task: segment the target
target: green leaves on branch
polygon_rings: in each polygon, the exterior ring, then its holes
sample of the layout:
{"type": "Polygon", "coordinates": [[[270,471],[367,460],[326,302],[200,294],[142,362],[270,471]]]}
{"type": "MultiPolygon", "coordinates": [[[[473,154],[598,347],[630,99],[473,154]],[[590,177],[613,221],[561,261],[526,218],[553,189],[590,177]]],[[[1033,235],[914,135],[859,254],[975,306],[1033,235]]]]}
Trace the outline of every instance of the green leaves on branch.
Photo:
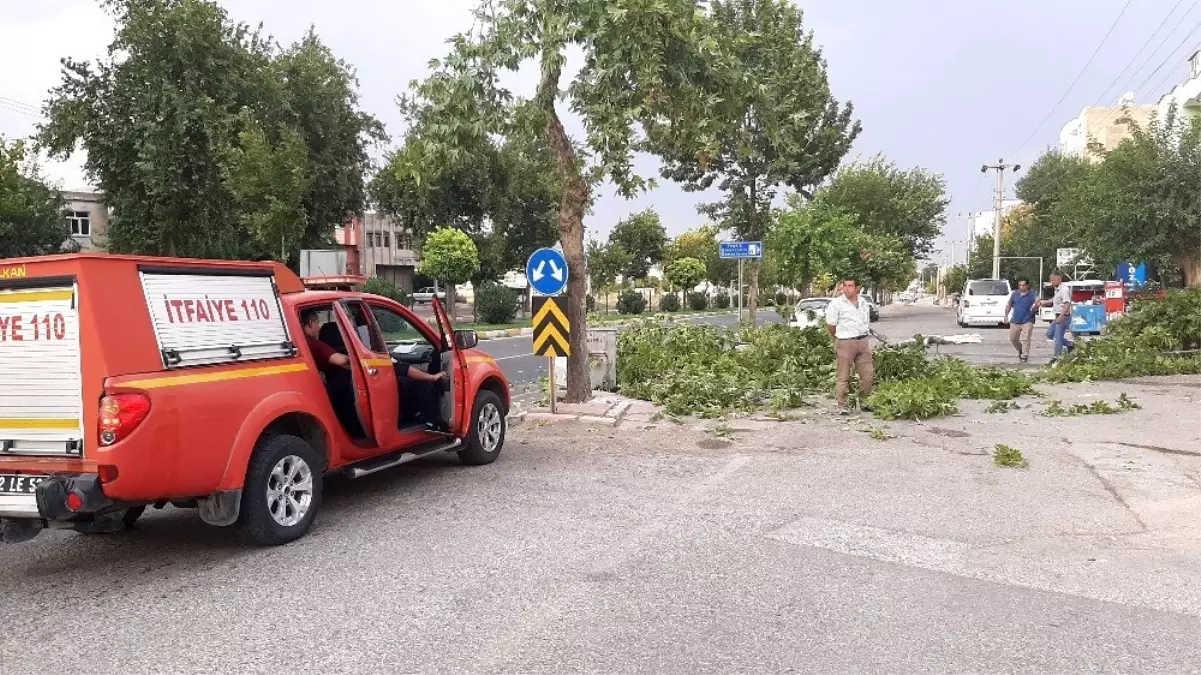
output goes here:
{"type": "Polygon", "coordinates": [[[431,277],[448,284],[461,284],[468,281],[479,267],[479,255],[476,245],[468,235],[457,229],[446,227],[440,228],[429,234],[424,244],[422,261],[420,270],[421,274],[431,277]]]}
{"type": "Polygon", "coordinates": [[[662,261],[667,242],[666,232],[657,213],[652,209],[646,209],[619,221],[611,233],[609,239],[610,245],[616,245],[629,254],[629,263],[620,273],[627,279],[636,279],[646,277],[651,267],[662,261]]]}
{"type": "Polygon", "coordinates": [[[367,144],[383,138],[380,123],[359,110],[354,73],[311,33],[285,50],[257,31],[231,20],[217,3],[206,0],[151,1],[111,0],[117,28],[107,57],[94,63],[65,59],[61,84],[53,90],[38,140],[56,157],[66,157],[80,147],[87,151],[86,171],[104,193],[116,216],[109,224],[108,247],[114,251],[221,258],[281,258],[294,262],[300,247],[326,244],[336,228],[361,211],[364,205],[363,173],[368,163],[367,144]],[[180,73],[188,74],[182,87],[180,73]]]}
{"type": "Polygon", "coordinates": [[[9,144],[0,136],[0,258],[42,255],[59,252],[70,237],[70,230],[64,212],[64,203],[58,192],[48,187],[37,174],[36,167],[29,163],[24,142],[18,141],[9,144]]]}
{"type": "Polygon", "coordinates": [[[705,278],[706,274],[705,264],[696,258],[685,257],[676,260],[669,264],[665,271],[665,277],[674,287],[681,289],[684,293],[688,293],[705,278]]]}

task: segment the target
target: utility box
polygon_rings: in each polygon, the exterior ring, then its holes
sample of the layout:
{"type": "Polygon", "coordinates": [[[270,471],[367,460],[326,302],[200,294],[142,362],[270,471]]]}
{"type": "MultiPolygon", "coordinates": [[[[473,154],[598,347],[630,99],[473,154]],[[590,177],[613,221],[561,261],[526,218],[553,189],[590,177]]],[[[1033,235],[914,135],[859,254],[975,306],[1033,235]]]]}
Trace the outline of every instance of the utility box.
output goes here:
{"type": "Polygon", "coordinates": [[[320,277],[336,277],[348,275],[347,260],[347,254],[345,250],[301,250],[300,255],[300,274],[301,278],[320,277]]]}
{"type": "MultiPolygon", "coordinates": [[[[586,340],[591,390],[596,390],[613,392],[617,390],[617,328],[595,328],[588,330],[586,340]]],[[[567,389],[567,358],[561,357],[555,360],[555,375],[557,389],[567,389]]]]}

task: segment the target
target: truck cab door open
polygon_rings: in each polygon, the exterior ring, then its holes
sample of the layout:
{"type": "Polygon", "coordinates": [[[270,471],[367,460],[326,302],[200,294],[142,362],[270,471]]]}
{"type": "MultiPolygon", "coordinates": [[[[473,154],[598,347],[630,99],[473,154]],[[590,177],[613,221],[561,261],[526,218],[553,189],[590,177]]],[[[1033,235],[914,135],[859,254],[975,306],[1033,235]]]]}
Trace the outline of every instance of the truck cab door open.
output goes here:
{"type": "Polygon", "coordinates": [[[441,340],[441,371],[447,373],[446,386],[439,402],[441,417],[451,431],[459,434],[459,421],[465,418],[466,360],[454,338],[453,327],[442,304],[437,297],[433,297],[432,303],[437,321],[441,340]]]}
{"type": "Polygon", "coordinates": [[[388,350],[368,308],[360,300],[343,300],[338,306],[343,324],[350,334],[347,341],[348,353],[355,378],[356,399],[367,399],[367,405],[360,404],[360,410],[367,415],[363,420],[365,429],[370,431],[377,446],[384,450],[391,450],[401,446],[400,431],[398,422],[400,407],[398,382],[388,350]]]}

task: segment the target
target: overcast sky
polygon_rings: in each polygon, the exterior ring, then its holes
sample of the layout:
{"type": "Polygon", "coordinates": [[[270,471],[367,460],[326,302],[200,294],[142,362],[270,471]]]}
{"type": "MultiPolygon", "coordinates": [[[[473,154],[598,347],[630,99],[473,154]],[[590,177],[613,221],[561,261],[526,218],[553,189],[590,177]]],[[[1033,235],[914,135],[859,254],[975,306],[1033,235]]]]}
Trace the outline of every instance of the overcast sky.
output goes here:
{"type": "MultiPolygon", "coordinates": [[[[993,179],[982,179],[979,165],[1002,158],[1028,165],[1045,147],[1056,144],[1061,127],[1085,106],[1114,103],[1122,90],[1135,90],[1138,103],[1151,103],[1187,75],[1186,59],[1201,44],[1201,0],[807,0],[799,3],[827,58],[834,95],[853,102],[864,129],[851,155],[885,154],[903,166],[921,166],[945,175],[952,198],[946,239],[965,240],[967,225],[960,213],[990,208],[993,179]],[[1067,90],[1112,26],[1113,32],[1073,88],[1067,90]]],[[[394,100],[412,79],[424,76],[428,60],[446,53],[445,38],[470,26],[470,0],[221,0],[236,20],[263,26],[281,42],[291,43],[311,25],[336,54],[357,68],[363,108],[381,119],[395,139],[404,131],[394,100]]],[[[112,22],[95,0],[0,0],[0,135],[10,138],[31,135],[38,120],[36,109],[59,78],[60,57],[96,58],[112,38],[112,22]]],[[[604,236],[623,215],[653,205],[672,235],[702,223],[694,205],[706,199],[668,184],[628,202],[606,190],[586,224],[590,235],[604,236]]],[[[83,185],[79,157],[69,163],[45,165],[45,173],[68,189],[83,185]]],[[[639,165],[653,176],[656,162],[645,158],[639,165]]]]}

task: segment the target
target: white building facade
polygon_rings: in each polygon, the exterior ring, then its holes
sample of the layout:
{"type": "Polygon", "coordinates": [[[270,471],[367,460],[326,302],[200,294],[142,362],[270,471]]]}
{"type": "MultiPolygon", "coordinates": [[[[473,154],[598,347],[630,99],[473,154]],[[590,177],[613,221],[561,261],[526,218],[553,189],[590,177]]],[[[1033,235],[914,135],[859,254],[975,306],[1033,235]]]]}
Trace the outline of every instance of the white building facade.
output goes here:
{"type": "Polygon", "coordinates": [[[1126,93],[1119,100],[1117,105],[1105,107],[1085,107],[1076,118],[1069,121],[1061,130],[1059,140],[1059,150],[1062,154],[1087,158],[1093,161],[1100,160],[1100,155],[1090,151],[1090,144],[1097,144],[1105,151],[1112,150],[1132,135],[1131,121],[1141,126],[1146,126],[1155,114],[1156,105],[1135,105],[1134,93],[1126,93]]]}
{"type": "Polygon", "coordinates": [[[1183,82],[1175,86],[1171,90],[1161,97],[1156,107],[1156,114],[1160,120],[1165,120],[1173,106],[1178,117],[1186,116],[1193,119],[1201,118],[1201,49],[1191,55],[1189,62],[1190,67],[1188,78],[1183,82]]]}

